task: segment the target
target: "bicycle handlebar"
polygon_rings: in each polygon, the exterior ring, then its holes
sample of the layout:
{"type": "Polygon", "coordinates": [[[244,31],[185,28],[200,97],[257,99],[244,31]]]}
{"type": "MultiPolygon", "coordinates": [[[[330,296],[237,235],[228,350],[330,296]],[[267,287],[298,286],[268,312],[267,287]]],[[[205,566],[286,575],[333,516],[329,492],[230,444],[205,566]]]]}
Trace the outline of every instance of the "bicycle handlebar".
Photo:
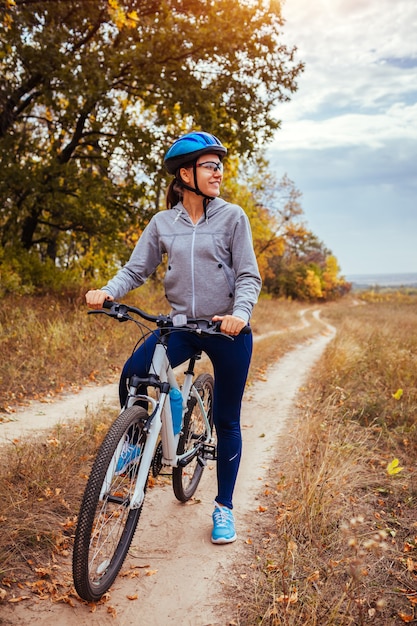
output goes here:
{"type": "MultiPolygon", "coordinates": [[[[121,322],[135,319],[129,315],[133,313],[148,321],[155,323],[158,328],[187,329],[200,333],[211,335],[220,333],[221,321],[212,322],[204,319],[194,318],[189,318],[184,315],[177,315],[172,318],[168,315],[152,315],[136,307],[109,300],[105,300],[102,309],[89,311],[88,314],[105,314],[117,319],[121,322]]],[[[249,326],[245,326],[240,332],[242,334],[248,334],[252,331],[249,326]]],[[[234,338],[223,333],[224,337],[234,338]]]]}

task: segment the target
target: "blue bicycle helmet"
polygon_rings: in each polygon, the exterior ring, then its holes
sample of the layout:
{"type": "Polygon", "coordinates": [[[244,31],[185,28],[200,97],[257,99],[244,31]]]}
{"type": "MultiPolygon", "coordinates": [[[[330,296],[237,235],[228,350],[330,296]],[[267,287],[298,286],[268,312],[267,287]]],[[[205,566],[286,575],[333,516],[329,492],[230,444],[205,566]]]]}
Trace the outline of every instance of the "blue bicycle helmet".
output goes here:
{"type": "Polygon", "coordinates": [[[170,174],[175,175],[180,167],[191,162],[196,160],[200,155],[211,153],[218,155],[221,160],[227,154],[227,150],[215,136],[209,133],[200,131],[198,132],[191,132],[182,136],[176,140],[166,153],[164,159],[164,164],[167,170],[170,174]]]}

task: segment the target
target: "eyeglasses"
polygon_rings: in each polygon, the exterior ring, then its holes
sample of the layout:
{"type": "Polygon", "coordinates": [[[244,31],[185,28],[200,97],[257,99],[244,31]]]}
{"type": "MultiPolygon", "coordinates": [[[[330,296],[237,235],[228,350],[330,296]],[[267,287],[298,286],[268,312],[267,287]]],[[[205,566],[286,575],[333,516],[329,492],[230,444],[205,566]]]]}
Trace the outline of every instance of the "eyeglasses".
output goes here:
{"type": "Polygon", "coordinates": [[[200,163],[196,166],[198,167],[202,167],[214,173],[215,171],[223,172],[223,164],[221,161],[217,162],[208,161],[206,162],[200,163]]]}

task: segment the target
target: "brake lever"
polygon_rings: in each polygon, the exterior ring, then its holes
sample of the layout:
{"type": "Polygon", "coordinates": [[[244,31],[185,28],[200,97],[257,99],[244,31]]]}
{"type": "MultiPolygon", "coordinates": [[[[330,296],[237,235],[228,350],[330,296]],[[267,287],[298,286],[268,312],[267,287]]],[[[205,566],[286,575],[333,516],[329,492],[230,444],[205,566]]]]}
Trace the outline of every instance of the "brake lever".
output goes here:
{"type": "MultiPolygon", "coordinates": [[[[233,340],[236,337],[226,334],[227,333],[222,333],[221,328],[222,321],[220,320],[219,320],[215,322],[210,322],[208,323],[212,330],[208,331],[210,335],[211,334],[222,334],[222,336],[225,336],[233,340]]],[[[251,333],[251,329],[249,325],[245,325],[238,334],[249,334],[251,333]]]]}
{"type": "Polygon", "coordinates": [[[88,311],[88,314],[104,314],[116,319],[120,322],[128,321],[133,319],[129,314],[125,305],[112,301],[105,301],[102,309],[88,311]]]}

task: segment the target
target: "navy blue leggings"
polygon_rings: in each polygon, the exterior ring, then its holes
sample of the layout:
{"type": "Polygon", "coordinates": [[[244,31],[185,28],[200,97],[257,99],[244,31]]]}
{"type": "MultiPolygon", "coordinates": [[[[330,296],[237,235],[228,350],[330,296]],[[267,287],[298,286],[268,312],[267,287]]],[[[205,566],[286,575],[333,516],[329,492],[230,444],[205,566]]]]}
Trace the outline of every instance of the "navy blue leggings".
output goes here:
{"type": "MultiPolygon", "coordinates": [[[[232,499],[241,457],[242,443],[240,423],[241,404],[252,354],[252,334],[238,335],[233,341],[221,336],[202,337],[186,332],[173,332],[168,341],[168,354],[173,368],[186,361],[198,351],[205,351],[213,365],[215,383],[214,387],[213,418],[217,436],[217,474],[218,494],[214,500],[233,509],[232,499]]],[[[156,340],[156,335],[151,335],[133,354],[126,363],[122,372],[119,389],[121,406],[124,405],[127,395],[127,380],[133,373],[143,378],[148,371],[156,340]]]]}

